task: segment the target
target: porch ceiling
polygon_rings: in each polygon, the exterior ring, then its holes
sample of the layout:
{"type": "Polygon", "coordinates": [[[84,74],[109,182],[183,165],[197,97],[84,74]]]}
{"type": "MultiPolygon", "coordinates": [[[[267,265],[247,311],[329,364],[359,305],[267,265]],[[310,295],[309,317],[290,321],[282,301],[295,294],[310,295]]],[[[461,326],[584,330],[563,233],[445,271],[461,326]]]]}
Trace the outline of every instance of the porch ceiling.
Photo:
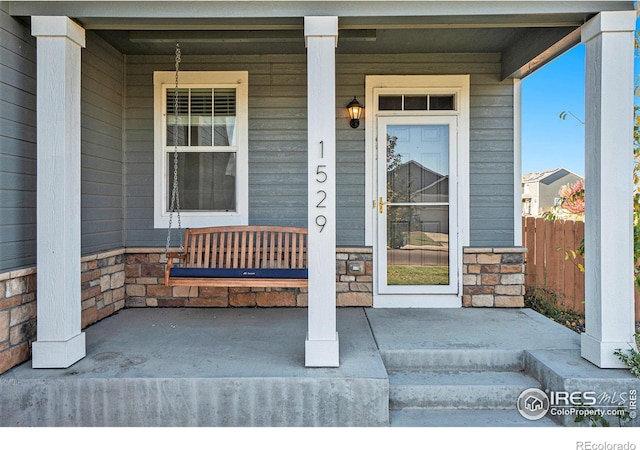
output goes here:
{"type": "Polygon", "coordinates": [[[633,1],[585,1],[563,2],[535,1],[410,1],[354,0],[350,2],[336,1],[170,1],[119,1],[116,9],[111,1],[40,2],[15,0],[7,2],[12,15],[20,16],[43,15],[64,15],[71,17],[88,30],[94,30],[123,54],[172,54],[174,40],[179,40],[185,54],[304,54],[303,17],[310,15],[338,15],[340,33],[337,54],[450,53],[500,53],[502,57],[502,78],[523,77],[579,42],[579,27],[600,11],[634,9],[633,1]]]}
{"type": "MultiPolygon", "coordinates": [[[[357,28],[348,25],[340,30],[337,54],[453,53],[502,53],[502,72],[503,78],[524,76],[579,42],[579,23],[562,22],[561,26],[550,27],[542,26],[507,26],[503,24],[492,27],[478,25],[457,27],[393,27],[388,24],[379,28],[357,28]]],[[[179,41],[185,54],[193,55],[300,54],[305,54],[304,33],[292,23],[286,29],[268,30],[261,29],[241,30],[218,29],[212,30],[191,29],[179,30],[95,30],[99,35],[124,54],[172,54],[174,50],[173,42],[179,41]]]]}
{"type": "MultiPolygon", "coordinates": [[[[476,52],[491,53],[502,52],[512,43],[533,34],[535,28],[500,27],[502,28],[443,28],[431,29],[425,28],[395,29],[389,28],[364,30],[340,29],[337,53],[350,54],[423,53],[471,53],[476,52]]],[[[95,31],[124,54],[171,54],[174,50],[172,43],[179,41],[187,54],[220,54],[305,53],[305,43],[302,29],[293,30],[245,31],[186,31],[157,30],[149,31],[101,30],[95,31]]],[[[577,27],[560,27],[561,33],[568,34],[577,27]]],[[[558,29],[543,28],[546,31],[558,29]]]]}

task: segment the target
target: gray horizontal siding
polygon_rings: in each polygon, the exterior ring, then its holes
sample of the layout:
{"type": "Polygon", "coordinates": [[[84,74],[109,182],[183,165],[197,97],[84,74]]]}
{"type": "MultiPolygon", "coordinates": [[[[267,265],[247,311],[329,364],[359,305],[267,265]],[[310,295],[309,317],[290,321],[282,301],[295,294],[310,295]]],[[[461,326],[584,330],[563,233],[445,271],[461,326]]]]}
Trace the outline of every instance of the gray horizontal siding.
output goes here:
{"type": "Polygon", "coordinates": [[[87,32],[87,46],[82,52],[82,159],[81,199],[82,209],[81,223],[82,233],[82,254],[89,254],[122,247],[124,243],[123,121],[122,117],[124,93],[124,57],[94,33],[87,32]]]}
{"type": "Polygon", "coordinates": [[[36,122],[36,90],[35,39],[31,37],[28,25],[9,16],[5,10],[5,4],[0,1],[0,273],[19,268],[34,265],[36,260],[36,122]]]}
{"type": "Polygon", "coordinates": [[[296,55],[286,59],[276,58],[262,73],[249,70],[249,184],[250,188],[249,205],[250,222],[257,224],[307,226],[307,161],[306,60],[304,56],[296,55]]]}
{"type": "MultiPolygon", "coordinates": [[[[0,10],[0,272],[36,264],[36,55],[35,40],[30,34],[29,26],[10,17],[4,10],[0,10]]],[[[84,254],[123,246],[123,211],[122,120],[123,64],[122,56],[96,36],[88,32],[87,47],[82,53],[82,253],[84,254]]]]}
{"type": "MultiPolygon", "coordinates": [[[[350,129],[344,107],[355,95],[364,100],[364,81],[367,74],[389,75],[416,74],[471,74],[471,128],[470,132],[471,188],[471,245],[510,245],[513,241],[513,107],[512,81],[499,82],[500,58],[498,54],[441,54],[405,55],[338,55],[336,79],[337,133],[337,211],[338,245],[364,245],[365,170],[364,127],[350,129]]],[[[307,180],[306,175],[306,57],[302,55],[278,56],[182,56],[182,70],[249,70],[249,215],[251,224],[306,225],[307,180]]],[[[166,230],[153,230],[153,71],[174,69],[172,57],[147,55],[127,57],[126,134],[127,246],[150,246],[164,244],[166,230]]]]}
{"type": "Polygon", "coordinates": [[[514,162],[513,105],[513,84],[511,80],[498,81],[499,71],[493,75],[473,75],[471,79],[470,146],[470,245],[475,246],[507,246],[514,244],[514,175],[513,166],[514,162]]]}

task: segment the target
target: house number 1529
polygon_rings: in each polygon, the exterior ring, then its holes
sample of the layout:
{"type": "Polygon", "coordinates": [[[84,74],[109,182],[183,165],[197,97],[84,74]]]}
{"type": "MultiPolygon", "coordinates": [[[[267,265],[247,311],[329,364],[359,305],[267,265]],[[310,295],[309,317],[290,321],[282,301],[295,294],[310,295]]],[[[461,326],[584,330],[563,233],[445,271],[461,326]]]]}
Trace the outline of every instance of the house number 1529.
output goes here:
{"type": "MultiPolygon", "coordinates": [[[[328,166],[320,164],[316,168],[316,177],[315,181],[320,184],[325,183],[328,179],[328,174],[324,169],[328,166]]],[[[324,203],[327,198],[327,194],[325,190],[318,190],[317,192],[319,200],[316,205],[316,209],[322,209],[327,207],[324,203]]],[[[327,217],[321,214],[317,214],[315,218],[315,222],[318,227],[320,227],[320,232],[322,232],[327,223],[327,217]]],[[[321,148],[321,159],[324,155],[323,148],[323,141],[320,142],[321,148]]]]}

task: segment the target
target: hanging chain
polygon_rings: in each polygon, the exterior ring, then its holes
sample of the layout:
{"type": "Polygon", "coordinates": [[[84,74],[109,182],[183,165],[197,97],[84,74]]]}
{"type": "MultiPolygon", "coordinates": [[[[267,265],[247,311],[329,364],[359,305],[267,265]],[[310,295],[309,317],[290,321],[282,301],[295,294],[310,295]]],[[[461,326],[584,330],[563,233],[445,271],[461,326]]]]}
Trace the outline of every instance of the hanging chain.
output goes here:
{"type": "Polygon", "coordinates": [[[180,251],[184,250],[183,238],[181,232],[182,227],[181,224],[180,207],[178,177],[178,135],[179,97],[178,93],[179,85],[179,68],[181,60],[181,52],[179,43],[176,43],[175,58],[175,80],[174,103],[173,142],[174,146],[173,171],[173,176],[171,197],[169,211],[169,219],[168,230],[165,253],[168,253],[171,239],[171,230],[174,210],[176,212],[178,224],[180,251]]]}

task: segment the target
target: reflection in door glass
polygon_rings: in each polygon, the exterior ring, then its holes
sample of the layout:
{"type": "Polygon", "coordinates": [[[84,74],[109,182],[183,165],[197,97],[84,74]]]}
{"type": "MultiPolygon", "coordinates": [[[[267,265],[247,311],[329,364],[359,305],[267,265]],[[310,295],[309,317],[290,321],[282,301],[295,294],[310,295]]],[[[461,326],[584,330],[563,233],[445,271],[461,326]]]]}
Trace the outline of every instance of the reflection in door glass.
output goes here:
{"type": "Polygon", "coordinates": [[[391,203],[415,203],[448,202],[449,184],[449,173],[448,162],[449,156],[448,125],[422,125],[420,126],[389,126],[387,136],[387,201],[391,203]]]}
{"type": "Polygon", "coordinates": [[[448,206],[387,206],[387,285],[449,285],[449,239],[448,206]]]}
{"type": "Polygon", "coordinates": [[[449,260],[449,125],[389,125],[387,132],[387,285],[446,285],[450,284],[449,260]]]}

